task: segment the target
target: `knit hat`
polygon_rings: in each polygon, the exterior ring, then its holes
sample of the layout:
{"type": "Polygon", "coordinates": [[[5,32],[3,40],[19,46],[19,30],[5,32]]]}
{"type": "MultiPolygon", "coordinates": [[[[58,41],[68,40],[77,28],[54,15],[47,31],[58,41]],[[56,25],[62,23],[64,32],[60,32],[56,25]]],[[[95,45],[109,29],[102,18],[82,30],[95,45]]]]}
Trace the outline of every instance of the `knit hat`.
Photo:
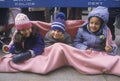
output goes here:
{"type": "Polygon", "coordinates": [[[108,22],[109,16],[108,8],[107,7],[99,6],[97,7],[91,11],[88,15],[88,19],[93,16],[96,16],[100,18],[106,23],[108,22]]]}
{"type": "Polygon", "coordinates": [[[58,30],[64,33],[65,31],[65,14],[61,12],[60,12],[58,13],[57,13],[55,18],[54,21],[51,26],[51,30],[58,30]]]}
{"type": "Polygon", "coordinates": [[[17,30],[26,29],[27,28],[31,28],[32,26],[32,25],[28,17],[26,17],[28,16],[22,13],[21,13],[17,14],[17,15],[15,19],[15,26],[17,30]]]}

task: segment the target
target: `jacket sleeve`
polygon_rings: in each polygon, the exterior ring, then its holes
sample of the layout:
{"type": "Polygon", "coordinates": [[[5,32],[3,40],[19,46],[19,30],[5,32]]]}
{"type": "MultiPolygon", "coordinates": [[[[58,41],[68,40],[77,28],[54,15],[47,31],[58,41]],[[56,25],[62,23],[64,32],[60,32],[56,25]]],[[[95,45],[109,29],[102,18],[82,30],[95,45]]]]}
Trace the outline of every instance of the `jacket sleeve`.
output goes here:
{"type": "Polygon", "coordinates": [[[15,47],[13,43],[10,47],[10,48],[9,52],[13,54],[15,54],[15,47]]]}
{"type": "Polygon", "coordinates": [[[10,47],[10,48],[9,52],[13,54],[17,54],[22,52],[23,50],[21,43],[13,43],[10,47]]]}
{"type": "Polygon", "coordinates": [[[38,38],[36,43],[31,50],[28,50],[31,52],[32,56],[41,55],[43,53],[45,46],[44,40],[43,39],[41,35],[39,34],[38,38]]]}
{"type": "Polygon", "coordinates": [[[113,42],[111,32],[109,28],[107,28],[107,34],[106,45],[108,45],[112,47],[113,49],[113,51],[112,52],[108,52],[109,55],[114,55],[112,56],[117,55],[118,51],[118,47],[114,41],[113,42]]]}
{"type": "Polygon", "coordinates": [[[75,37],[73,46],[76,48],[80,49],[85,50],[89,47],[85,45],[83,43],[83,37],[82,36],[83,32],[83,28],[79,28],[75,37]]]}

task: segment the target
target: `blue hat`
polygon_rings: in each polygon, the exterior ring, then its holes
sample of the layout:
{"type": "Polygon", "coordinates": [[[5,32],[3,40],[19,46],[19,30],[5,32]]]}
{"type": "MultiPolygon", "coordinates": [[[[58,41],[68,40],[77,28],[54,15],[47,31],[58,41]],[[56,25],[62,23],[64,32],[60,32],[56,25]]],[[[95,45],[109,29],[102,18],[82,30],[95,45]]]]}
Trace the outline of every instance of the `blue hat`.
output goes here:
{"type": "Polygon", "coordinates": [[[58,13],[57,13],[53,23],[52,22],[51,29],[54,30],[58,30],[64,33],[65,31],[65,14],[61,12],[60,12],[58,13]]]}

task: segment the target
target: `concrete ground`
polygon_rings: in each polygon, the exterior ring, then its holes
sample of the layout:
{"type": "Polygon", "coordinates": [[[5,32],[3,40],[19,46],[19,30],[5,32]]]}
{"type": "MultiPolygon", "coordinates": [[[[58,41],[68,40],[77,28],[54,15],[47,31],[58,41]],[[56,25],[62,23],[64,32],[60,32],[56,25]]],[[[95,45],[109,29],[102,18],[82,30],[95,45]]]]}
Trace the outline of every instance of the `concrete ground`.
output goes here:
{"type": "Polygon", "coordinates": [[[83,75],[79,73],[74,69],[69,67],[66,67],[59,69],[46,75],[35,74],[31,73],[21,73],[23,72],[19,73],[0,73],[0,81],[120,81],[120,77],[112,75],[103,75],[105,74],[99,75],[83,75]]]}
{"type": "MultiPolygon", "coordinates": [[[[101,74],[99,75],[85,75],[81,74],[74,69],[75,68],[67,67],[62,67],[64,68],[60,68],[56,70],[45,75],[30,73],[23,72],[17,73],[0,73],[0,81],[120,81],[120,76],[110,75],[101,74]]],[[[120,49],[120,29],[116,29],[116,39],[115,41],[119,47],[120,49]]],[[[4,52],[3,54],[0,50],[0,56],[3,56],[4,54],[4,52]]],[[[120,71],[119,68],[118,71],[120,71]]],[[[120,52],[119,53],[120,55],[120,52]]]]}

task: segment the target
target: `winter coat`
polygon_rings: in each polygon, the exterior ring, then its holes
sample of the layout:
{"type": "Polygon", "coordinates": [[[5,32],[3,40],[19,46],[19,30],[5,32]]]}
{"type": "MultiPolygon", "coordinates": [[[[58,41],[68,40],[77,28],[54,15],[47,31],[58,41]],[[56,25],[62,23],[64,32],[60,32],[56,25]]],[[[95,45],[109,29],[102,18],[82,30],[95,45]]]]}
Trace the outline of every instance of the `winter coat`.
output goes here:
{"type": "MultiPolygon", "coordinates": [[[[32,56],[33,54],[33,56],[40,55],[44,50],[45,44],[44,46],[44,41],[41,35],[39,33],[36,39],[34,36],[30,36],[30,37],[24,39],[24,49],[22,50],[29,51],[27,50],[32,50],[33,52],[32,56]]],[[[15,47],[14,42],[10,47],[10,53],[15,54],[15,47]]]]}
{"type": "MultiPolygon", "coordinates": [[[[101,7],[101,6],[97,8],[88,14],[88,19],[83,25],[83,26],[78,29],[76,36],[74,40],[74,45],[73,43],[74,47],[75,47],[79,49],[85,50],[88,49],[92,49],[98,51],[103,51],[104,53],[105,49],[107,34],[107,26],[106,24],[108,20],[109,16],[108,9],[104,7],[101,7]],[[95,33],[91,32],[88,25],[89,21],[89,17],[90,18],[94,16],[96,16],[102,19],[104,22],[102,25],[101,29],[95,33]]],[[[111,44],[110,46],[112,46],[113,50],[112,52],[109,52],[109,54],[114,55],[118,54],[117,53],[118,47],[111,44]]]]}
{"type": "Polygon", "coordinates": [[[57,40],[51,37],[50,34],[51,31],[50,31],[48,32],[47,32],[45,36],[45,40],[43,41],[45,41],[45,45],[46,47],[58,42],[60,42],[70,45],[72,45],[72,41],[70,35],[66,32],[64,32],[64,40],[57,40]]]}

